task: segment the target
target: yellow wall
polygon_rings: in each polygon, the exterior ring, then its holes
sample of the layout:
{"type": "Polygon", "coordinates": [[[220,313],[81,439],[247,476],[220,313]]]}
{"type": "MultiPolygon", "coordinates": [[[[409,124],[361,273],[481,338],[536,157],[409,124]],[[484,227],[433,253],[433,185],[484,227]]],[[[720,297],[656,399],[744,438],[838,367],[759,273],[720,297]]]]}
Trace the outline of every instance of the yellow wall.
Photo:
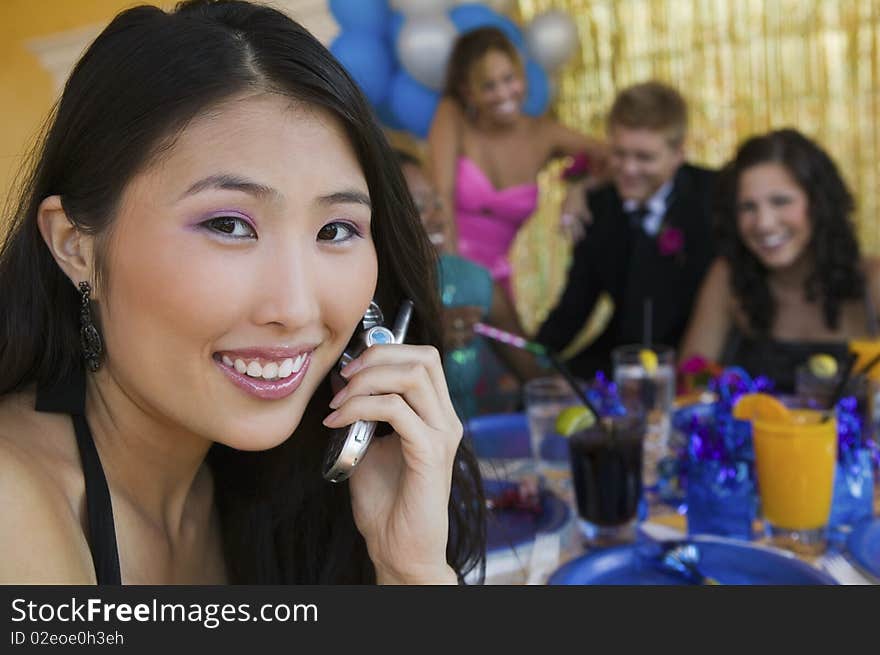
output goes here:
{"type": "MultiPolygon", "coordinates": [[[[0,118],[0,199],[6,201],[14,176],[20,167],[22,155],[28,150],[39,128],[55,100],[51,76],[41,66],[36,56],[27,49],[26,42],[31,39],[69,30],[107,23],[119,10],[142,3],[126,0],[0,0],[0,118]]],[[[174,2],[154,2],[161,6],[170,6],[174,2]]]]}

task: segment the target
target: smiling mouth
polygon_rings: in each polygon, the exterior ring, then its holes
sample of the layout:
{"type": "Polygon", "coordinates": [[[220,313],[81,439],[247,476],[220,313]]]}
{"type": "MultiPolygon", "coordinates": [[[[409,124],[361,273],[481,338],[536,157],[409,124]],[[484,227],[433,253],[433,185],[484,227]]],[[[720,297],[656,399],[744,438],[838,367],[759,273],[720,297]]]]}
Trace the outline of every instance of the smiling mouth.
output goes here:
{"type": "Polygon", "coordinates": [[[233,358],[226,354],[215,353],[214,359],[229,369],[234,369],[237,373],[256,379],[269,380],[282,380],[288,378],[302,369],[310,353],[301,353],[295,357],[290,357],[277,360],[270,360],[258,358],[233,358]]]}
{"type": "Polygon", "coordinates": [[[271,358],[235,356],[235,353],[213,353],[213,359],[218,367],[232,383],[242,390],[249,394],[265,400],[277,400],[288,396],[298,388],[308,369],[313,351],[308,351],[289,357],[271,358]]]}
{"type": "Polygon", "coordinates": [[[776,234],[769,236],[755,239],[756,244],[763,250],[775,250],[789,242],[790,238],[788,235],[782,234],[776,234]]]}

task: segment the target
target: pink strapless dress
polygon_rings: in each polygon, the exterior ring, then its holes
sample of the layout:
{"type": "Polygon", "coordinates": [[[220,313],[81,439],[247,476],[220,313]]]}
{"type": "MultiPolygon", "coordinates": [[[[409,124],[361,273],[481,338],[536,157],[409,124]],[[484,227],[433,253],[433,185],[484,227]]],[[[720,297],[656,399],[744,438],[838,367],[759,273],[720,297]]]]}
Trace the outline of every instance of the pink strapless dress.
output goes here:
{"type": "Polygon", "coordinates": [[[456,177],[456,215],[458,235],[458,246],[460,255],[484,266],[489,270],[493,280],[501,283],[510,292],[511,267],[508,258],[508,252],[519,229],[535,210],[538,200],[538,184],[522,184],[498,190],[479,167],[469,158],[463,156],[458,159],[456,177]]]}

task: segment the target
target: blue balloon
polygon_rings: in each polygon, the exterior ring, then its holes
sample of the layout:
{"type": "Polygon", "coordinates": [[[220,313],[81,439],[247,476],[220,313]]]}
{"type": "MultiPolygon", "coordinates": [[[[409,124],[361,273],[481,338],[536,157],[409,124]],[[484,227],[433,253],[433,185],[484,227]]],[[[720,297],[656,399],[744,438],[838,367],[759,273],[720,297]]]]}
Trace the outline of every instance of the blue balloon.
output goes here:
{"type": "Polygon", "coordinates": [[[330,45],[330,50],[357,83],[374,106],[380,105],[387,96],[394,67],[394,61],[382,37],[367,32],[343,30],[330,45]]]}
{"type": "Polygon", "coordinates": [[[343,30],[357,30],[380,34],[384,33],[390,17],[387,0],[329,0],[329,7],[332,14],[343,30]]]}
{"type": "Polygon", "coordinates": [[[527,88],[527,96],[523,106],[523,112],[531,116],[539,116],[545,113],[549,104],[550,94],[549,82],[545,72],[538,63],[533,60],[526,60],[525,69],[527,88]]]}
{"type": "Polygon", "coordinates": [[[391,81],[389,95],[389,104],[394,115],[403,127],[420,138],[426,138],[435,112],[440,99],[440,94],[416,81],[404,71],[400,69],[391,81]]]}
{"type": "Polygon", "coordinates": [[[382,124],[383,125],[393,130],[403,130],[405,129],[403,125],[397,118],[391,108],[389,100],[386,97],[386,101],[376,107],[375,108],[376,114],[382,124]]]}
{"type": "Polygon", "coordinates": [[[490,26],[501,27],[500,22],[501,16],[485,5],[474,3],[460,5],[452,9],[449,14],[452,21],[461,33],[471,31],[480,27],[490,26]]]}
{"type": "Polygon", "coordinates": [[[526,45],[524,37],[519,26],[514,21],[507,17],[498,15],[498,22],[494,25],[500,28],[515,47],[522,53],[526,53],[526,45]]]}

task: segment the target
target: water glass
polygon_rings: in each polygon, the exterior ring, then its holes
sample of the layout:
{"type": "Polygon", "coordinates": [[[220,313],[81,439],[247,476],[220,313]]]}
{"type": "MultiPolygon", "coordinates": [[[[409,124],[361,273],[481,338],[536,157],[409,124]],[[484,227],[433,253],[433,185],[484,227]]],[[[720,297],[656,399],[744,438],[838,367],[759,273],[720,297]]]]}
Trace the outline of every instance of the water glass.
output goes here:
{"type": "Polygon", "coordinates": [[[584,404],[563,377],[552,376],[530,380],[524,386],[524,398],[529,427],[534,471],[546,481],[550,487],[559,492],[567,490],[570,480],[569,456],[567,439],[556,432],[555,425],[558,415],[567,407],[584,404]]]}
{"type": "Polygon", "coordinates": [[[657,367],[652,371],[645,368],[640,355],[646,347],[641,345],[620,346],[612,351],[613,375],[622,403],[629,414],[644,414],[646,433],[644,443],[643,472],[643,485],[648,490],[654,490],[659,482],[658,465],[669,453],[670,414],[675,394],[675,352],[671,347],[657,346],[651,348],[657,357],[657,367]]]}

